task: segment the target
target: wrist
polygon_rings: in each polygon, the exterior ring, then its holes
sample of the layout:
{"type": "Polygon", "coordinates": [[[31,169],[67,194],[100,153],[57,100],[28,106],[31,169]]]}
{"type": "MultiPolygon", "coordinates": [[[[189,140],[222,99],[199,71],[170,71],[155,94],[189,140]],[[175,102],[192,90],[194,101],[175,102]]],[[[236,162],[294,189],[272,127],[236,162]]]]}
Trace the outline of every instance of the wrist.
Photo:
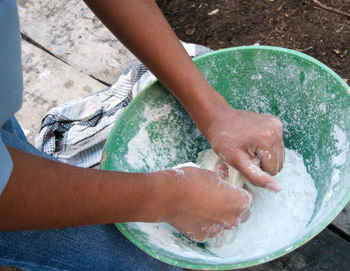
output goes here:
{"type": "MultiPolygon", "coordinates": [[[[169,198],[171,197],[169,181],[167,174],[162,171],[158,172],[144,173],[125,173],[131,178],[128,182],[129,191],[126,190],[124,199],[126,208],[125,213],[127,213],[126,218],[122,218],[121,220],[115,222],[148,222],[152,223],[157,222],[162,222],[166,216],[168,205],[169,198]]],[[[115,215],[116,217],[120,217],[119,215],[115,215]]]]}
{"type": "Polygon", "coordinates": [[[212,132],[216,133],[215,132],[215,128],[219,123],[220,119],[226,114],[227,110],[235,110],[230,107],[226,101],[223,96],[222,96],[213,89],[213,92],[215,92],[215,95],[207,95],[207,102],[203,102],[200,106],[196,107],[195,112],[192,116],[191,112],[190,114],[192,118],[203,135],[210,141],[212,132]]]}
{"type": "Polygon", "coordinates": [[[191,94],[187,101],[181,101],[187,111],[199,129],[206,138],[209,130],[208,129],[217,119],[218,112],[229,107],[224,97],[219,94],[206,80],[203,85],[197,84],[187,92],[191,94]]]}
{"type": "Polygon", "coordinates": [[[174,170],[164,170],[152,174],[156,175],[155,179],[154,177],[155,183],[154,195],[155,199],[155,206],[151,207],[156,210],[157,214],[156,222],[167,222],[176,214],[176,210],[179,208],[182,201],[181,197],[183,196],[182,187],[181,183],[183,176],[174,170]]]}

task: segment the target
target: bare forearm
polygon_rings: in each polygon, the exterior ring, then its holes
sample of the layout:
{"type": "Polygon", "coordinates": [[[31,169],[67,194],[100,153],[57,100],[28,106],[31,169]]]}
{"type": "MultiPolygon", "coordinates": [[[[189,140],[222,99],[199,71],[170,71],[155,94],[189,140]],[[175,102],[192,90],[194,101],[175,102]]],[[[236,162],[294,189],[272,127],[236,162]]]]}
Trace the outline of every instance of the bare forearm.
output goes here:
{"type": "Polygon", "coordinates": [[[181,173],[171,170],[143,174],[137,173],[125,173],[79,168],[53,161],[29,154],[13,148],[8,148],[14,163],[14,167],[9,182],[0,197],[0,231],[11,230],[23,230],[67,227],[96,224],[137,221],[142,222],[168,222],[179,230],[195,240],[202,240],[215,235],[218,231],[207,231],[208,227],[227,227],[228,223],[233,226],[237,224],[237,219],[248,205],[249,198],[246,194],[230,185],[221,181],[220,176],[213,172],[191,167],[181,168],[181,173]],[[208,206],[208,198],[212,200],[208,206]]]}
{"type": "Polygon", "coordinates": [[[104,171],[79,168],[42,158],[9,147],[14,164],[13,170],[9,181],[0,199],[0,230],[7,230],[53,228],[131,221],[154,221],[161,220],[164,215],[164,206],[161,196],[165,194],[162,189],[164,185],[162,173],[140,174],[104,171]]]}
{"type": "Polygon", "coordinates": [[[154,1],[130,0],[126,1],[118,0],[106,0],[102,1],[92,0],[84,0],[88,5],[117,38],[127,46],[153,73],[179,100],[184,106],[194,120],[200,127],[205,126],[211,116],[211,112],[215,110],[219,105],[226,105],[225,101],[209,84],[202,75],[186,52],[170,26],[154,1]]]}

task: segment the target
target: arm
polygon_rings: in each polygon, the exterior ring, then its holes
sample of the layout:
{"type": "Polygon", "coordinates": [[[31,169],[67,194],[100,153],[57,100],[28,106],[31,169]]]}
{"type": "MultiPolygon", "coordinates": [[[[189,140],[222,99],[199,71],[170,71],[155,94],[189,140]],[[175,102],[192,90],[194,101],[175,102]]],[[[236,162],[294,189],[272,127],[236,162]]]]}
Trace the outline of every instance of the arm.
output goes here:
{"type": "Polygon", "coordinates": [[[103,171],[91,169],[79,168],[37,156],[8,147],[14,166],[12,173],[7,185],[0,198],[0,230],[7,230],[53,228],[127,221],[156,221],[162,217],[162,210],[155,206],[162,206],[161,198],[156,196],[162,177],[158,174],[141,174],[103,171]]]}
{"type": "Polygon", "coordinates": [[[275,175],[282,167],[284,156],[284,149],[282,135],[282,125],[278,118],[272,116],[258,114],[251,112],[235,110],[227,105],[226,100],[213,89],[201,74],[184,49],[154,1],[148,0],[130,0],[126,1],[114,0],[84,0],[87,4],[116,37],[130,49],[177,98],[181,102],[204,135],[209,141],[215,151],[244,174],[253,184],[268,188],[274,191],[279,191],[278,183],[269,175],[275,175]],[[265,171],[254,167],[250,160],[256,156],[260,157],[262,167],[265,171]]]}
{"type": "Polygon", "coordinates": [[[127,173],[80,168],[43,158],[9,147],[14,166],[10,179],[0,198],[0,230],[18,230],[67,227],[118,222],[155,222],[166,221],[193,239],[202,241],[226,228],[237,225],[240,219],[246,219],[250,205],[250,197],[245,190],[241,191],[225,183],[221,183],[216,173],[195,168],[183,168],[184,175],[172,170],[150,173],[127,173]],[[223,226],[210,231],[211,226],[215,224],[223,226]],[[211,204],[207,204],[208,198],[212,199],[211,204]]]}

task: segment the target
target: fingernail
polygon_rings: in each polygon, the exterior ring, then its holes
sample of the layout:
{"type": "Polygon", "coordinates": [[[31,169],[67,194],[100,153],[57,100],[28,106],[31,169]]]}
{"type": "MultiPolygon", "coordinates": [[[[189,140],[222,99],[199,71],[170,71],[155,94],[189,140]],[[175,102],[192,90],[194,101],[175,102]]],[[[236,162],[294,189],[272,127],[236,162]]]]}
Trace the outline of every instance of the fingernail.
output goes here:
{"type": "Polygon", "coordinates": [[[278,183],[276,183],[278,182],[274,183],[270,182],[272,183],[268,183],[266,184],[266,188],[267,188],[272,191],[277,192],[281,191],[280,190],[280,187],[278,183]]]}

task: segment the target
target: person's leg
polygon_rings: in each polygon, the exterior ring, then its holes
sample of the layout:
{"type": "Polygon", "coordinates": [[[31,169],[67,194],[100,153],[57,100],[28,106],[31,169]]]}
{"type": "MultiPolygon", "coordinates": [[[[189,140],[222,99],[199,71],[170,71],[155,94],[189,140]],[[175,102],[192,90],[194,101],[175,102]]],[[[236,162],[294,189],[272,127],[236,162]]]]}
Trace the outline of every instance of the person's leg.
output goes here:
{"type": "Polygon", "coordinates": [[[27,142],[27,139],[20,125],[17,120],[13,115],[1,128],[2,129],[9,132],[10,133],[18,137],[22,140],[26,142],[27,142]]]}
{"type": "MultiPolygon", "coordinates": [[[[182,270],[182,269],[165,264],[151,257],[139,249],[123,236],[114,225],[97,225],[91,226],[51,230],[0,232],[0,264],[19,267],[28,270],[143,270],[182,270]]],[[[52,157],[42,153],[28,142],[15,118],[11,118],[4,126],[0,128],[0,135],[5,144],[34,154],[52,159],[52,157]]]]}
{"type": "Polygon", "coordinates": [[[11,117],[0,129],[0,135],[4,144],[21,150],[30,153],[50,159],[57,160],[54,158],[46,154],[41,152],[28,142],[23,132],[23,131],[15,117],[11,117]]]}
{"type": "Polygon", "coordinates": [[[92,226],[52,230],[10,232],[0,232],[0,263],[6,265],[14,265],[29,270],[128,270],[139,271],[154,270],[182,270],[179,268],[167,265],[151,257],[136,247],[119,232],[114,225],[100,225],[96,226],[92,226]]]}

